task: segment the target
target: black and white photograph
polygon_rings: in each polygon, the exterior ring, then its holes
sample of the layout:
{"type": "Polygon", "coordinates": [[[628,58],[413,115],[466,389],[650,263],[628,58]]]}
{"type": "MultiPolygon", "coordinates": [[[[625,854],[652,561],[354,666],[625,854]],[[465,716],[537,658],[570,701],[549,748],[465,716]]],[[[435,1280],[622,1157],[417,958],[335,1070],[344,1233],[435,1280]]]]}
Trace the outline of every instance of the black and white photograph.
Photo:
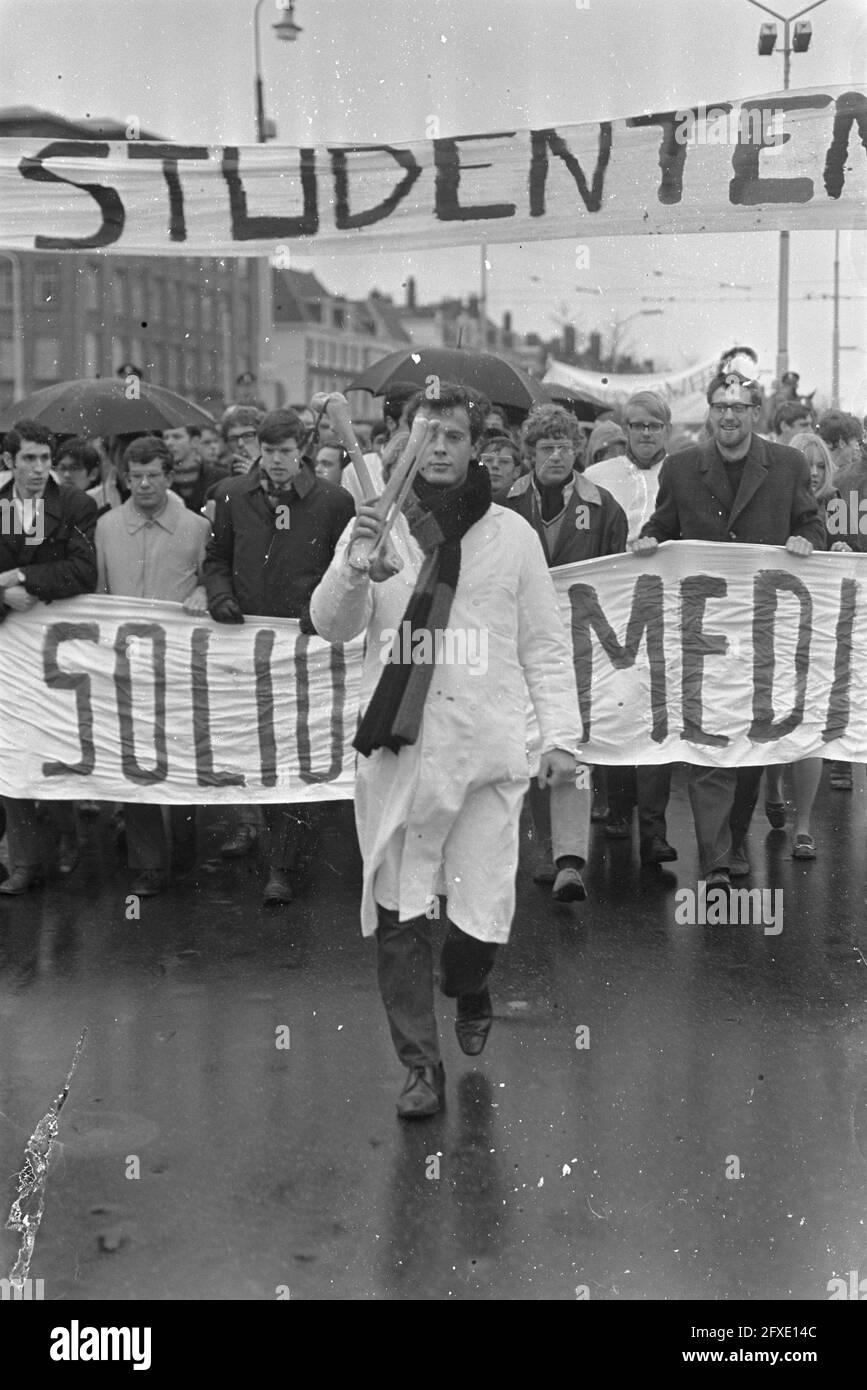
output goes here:
{"type": "MultiPolygon", "coordinates": [[[[163,1316],[220,1330],[219,1304],[311,1302],[579,1302],[577,1337],[607,1337],[643,1365],[637,1318],[667,1338],[655,1364],[824,1364],[855,1326],[816,1305],[867,1297],[867,12],[854,0],[245,0],[0,0],[0,1303],[11,1343],[44,1304],[34,1367],[105,1361],[164,1374],[163,1316]]],[[[280,1340],[299,1326],[287,1307],[264,1324],[280,1340]]]]}

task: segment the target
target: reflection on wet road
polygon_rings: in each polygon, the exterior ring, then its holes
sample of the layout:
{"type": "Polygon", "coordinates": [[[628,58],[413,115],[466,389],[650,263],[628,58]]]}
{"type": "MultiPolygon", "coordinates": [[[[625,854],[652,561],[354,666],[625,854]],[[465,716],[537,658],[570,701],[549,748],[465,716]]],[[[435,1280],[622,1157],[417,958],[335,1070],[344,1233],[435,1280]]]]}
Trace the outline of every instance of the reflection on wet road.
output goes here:
{"type": "MultiPolygon", "coordinates": [[[[639,870],[636,850],[595,830],[586,905],[557,907],[521,868],[517,928],[493,975],[496,1023],[483,1057],[464,1058],[453,1037],[451,1003],[440,1001],[449,1102],[443,1115],[416,1125],[399,1123],[393,1105],[402,1080],[377,997],[371,945],[361,939],[357,921],[360,869],[348,805],[329,807],[318,863],[304,898],[277,912],[259,906],[263,872],[257,861],[219,863],[220,820],[207,816],[199,871],[171,894],[142,904],[140,921],[125,919],[126,873],[118,865],[107,820],[80,823],[82,862],[70,880],[0,905],[0,1199],[5,1222],[31,1134],[61,1089],[83,1029],[88,1036],[62,1112],[30,1274],[45,1281],[45,1299],[576,1299],[827,1299],[828,1280],[867,1267],[867,875],[865,770],[857,768],[854,793],[820,792],[815,863],[792,861],[789,837],[757,815],[752,829],[753,883],[784,889],[784,930],[769,936],[758,926],[686,926],[675,922],[675,889],[695,883],[694,839],[682,778],[676,780],[668,836],[681,852],[675,873],[639,870]]],[[[19,1234],[1,1230],[0,1275],[8,1275],[19,1249],[19,1234]]]]}

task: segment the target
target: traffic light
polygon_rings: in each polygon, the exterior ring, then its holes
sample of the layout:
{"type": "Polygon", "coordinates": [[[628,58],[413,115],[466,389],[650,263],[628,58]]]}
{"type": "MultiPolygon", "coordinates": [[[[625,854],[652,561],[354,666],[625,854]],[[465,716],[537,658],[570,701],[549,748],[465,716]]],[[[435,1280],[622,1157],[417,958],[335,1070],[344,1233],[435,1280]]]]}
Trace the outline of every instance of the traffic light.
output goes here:
{"type": "Polygon", "coordinates": [[[759,56],[768,56],[772,55],[775,47],[777,36],[777,28],[776,24],[768,23],[763,23],[760,27],[758,50],[759,56]]]}
{"type": "Polygon", "coordinates": [[[792,48],[794,52],[806,52],[810,45],[812,34],[812,29],[810,21],[797,21],[794,26],[794,30],[792,42],[792,48]]]}

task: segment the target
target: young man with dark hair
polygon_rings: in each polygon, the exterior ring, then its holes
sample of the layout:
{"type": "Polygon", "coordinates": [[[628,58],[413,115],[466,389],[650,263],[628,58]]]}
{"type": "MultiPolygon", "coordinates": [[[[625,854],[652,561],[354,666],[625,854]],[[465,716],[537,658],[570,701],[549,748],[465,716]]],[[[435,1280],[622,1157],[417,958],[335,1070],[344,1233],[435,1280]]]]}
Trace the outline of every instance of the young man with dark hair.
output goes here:
{"type": "Polygon", "coordinates": [[[509,434],[494,431],[486,433],[480,442],[480,460],[488,470],[491,480],[492,500],[500,505],[504,504],[513,486],[522,477],[522,458],[520,446],[509,434]]]}
{"type": "Polygon", "coordinates": [[[792,436],[798,433],[811,430],[813,426],[813,420],[811,410],[801,402],[788,400],[778,405],[774,411],[772,427],[776,442],[782,445],[788,445],[792,436]]]}
{"type": "MultiPolygon", "coordinates": [[[[550,568],[623,552],[627,544],[627,519],[622,508],[610,493],[585,477],[576,467],[576,445],[581,429],[573,415],[558,405],[542,405],[531,410],[522,427],[522,441],[533,471],[515,484],[504,505],[528,521],[539,536],[550,568]]],[[[567,785],[544,791],[531,785],[528,797],[541,856],[533,878],[538,883],[552,885],[552,895],[557,902],[582,901],[586,895],[581,873],[588,856],[592,791],[588,780],[586,786],[567,785]]]]}
{"type": "Polygon", "coordinates": [[[839,410],[829,410],[820,418],[816,427],[816,432],[828,447],[835,469],[834,482],[840,491],[839,475],[844,470],[857,469],[861,463],[864,434],[861,423],[856,416],[839,410]]]}
{"type": "MultiPolygon", "coordinates": [[[[709,441],[670,456],[662,465],[656,509],[630,548],[639,556],[653,553],[661,541],[690,540],[784,546],[789,553],[805,558],[816,548],[825,550],[825,532],[811,488],[809,467],[803,455],[791,448],[770,443],[756,433],[762,406],[762,393],[755,382],[731,371],[714,377],[707,390],[709,441]]],[[[751,872],[745,842],[763,771],[762,766],[730,767],[688,765],[689,791],[698,842],[701,872],[708,885],[728,885],[731,876],[743,876],[751,872]]]]}
{"type": "Polygon", "coordinates": [[[57,446],[57,457],[53,471],[59,482],[75,487],[81,491],[88,491],[98,485],[100,474],[101,462],[98,450],[84,438],[70,437],[57,446]]]}
{"type": "MultiPolygon", "coordinates": [[[[204,573],[210,615],[218,622],[243,623],[245,616],[298,618],[303,632],[314,632],[309,610],[310,596],[329,565],[338,540],[354,513],[353,501],[344,490],[318,478],[299,452],[306,432],[296,412],[277,409],[265,415],[258,429],[260,460],[246,475],[225,480],[217,492],[213,536],[208,545],[204,573]]],[[[290,876],[299,870],[312,838],[315,808],[308,805],[266,805],[263,812],[270,834],[270,874],[264,893],[265,903],[287,903],[295,896],[290,876]]]]}
{"type": "Polygon", "coordinates": [[[361,719],[355,745],[361,754],[356,775],[356,818],[364,864],[362,931],[376,940],[379,985],[397,1055],[409,1071],[396,1108],[403,1119],[434,1115],[444,1103],[444,1084],[433,990],[433,919],[439,918],[443,895],[449,918],[440,962],[442,992],[457,999],[455,1028],[460,1048],[471,1057],[482,1052],[494,1016],[486,982],[498,945],[508,939],[514,910],[520,811],[527,785],[526,698],[528,687],[541,729],[540,783],[574,780],[580,723],[571,649],[538,539],[520,518],[492,503],[489,474],[475,456],[484,416],[467,391],[442,383],[436,401],[418,393],[406,413],[409,425],[420,410],[431,422],[413,487],[380,561],[363,571],[349,563],[353,541],[378,537],[381,523],[374,508],[363,504],[311,601],[311,615],[320,634],[340,644],[366,632],[361,719]],[[412,658],[404,650],[407,624],[412,638],[412,658]]]}
{"type": "MultiPolygon", "coordinates": [[[[208,612],[201,573],[210,527],[205,518],[189,510],[171,489],[172,457],[167,443],[151,435],[134,440],[126,449],[123,462],[130,490],[127,502],[102,514],[96,528],[99,591],[113,595],[181,603],[194,616],[208,612]]],[[[129,867],[136,873],[128,891],[142,898],[163,892],[168,882],[169,853],[160,805],[136,801],[123,806],[129,867]]],[[[172,804],[169,808],[172,870],[179,875],[194,867],[196,852],[196,807],[172,804]]]]}
{"type": "Polygon", "coordinates": [[[197,426],[181,426],[163,430],[163,438],[169,449],[173,465],[171,486],[190,511],[200,512],[206,500],[209,489],[226,475],[227,470],[221,464],[205,465],[199,455],[196,445],[199,433],[197,426]]]}
{"type": "MultiPolygon", "coordinates": [[[[14,518],[14,523],[0,528],[0,623],[10,611],[26,612],[39,601],[47,603],[94,591],[97,573],[93,534],[97,513],[95,502],[80,490],[59,485],[51,475],[53,435],[40,423],[23,419],[6,434],[5,447],[10,456],[12,476],[0,489],[0,516],[14,518]]],[[[0,885],[0,894],[22,895],[42,879],[41,850],[33,800],[3,797],[6,813],[10,866],[9,878],[0,885]]],[[[77,846],[68,834],[61,833],[58,848],[58,866],[62,874],[71,872],[77,861],[77,846]]]]}

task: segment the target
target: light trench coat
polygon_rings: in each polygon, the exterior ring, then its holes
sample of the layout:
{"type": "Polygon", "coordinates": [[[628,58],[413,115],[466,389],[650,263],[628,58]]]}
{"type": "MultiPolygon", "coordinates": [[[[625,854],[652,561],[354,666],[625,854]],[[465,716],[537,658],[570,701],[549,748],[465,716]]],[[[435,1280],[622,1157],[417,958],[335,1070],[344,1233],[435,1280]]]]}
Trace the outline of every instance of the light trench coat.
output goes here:
{"type": "MultiPolygon", "coordinates": [[[[364,866],[361,917],[363,935],[372,936],[377,926],[375,879],[385,861],[398,901],[382,903],[398,910],[399,920],[436,915],[436,894],[446,893],[448,919],[476,940],[507,942],[514,912],[520,808],[529,782],[527,727],[528,692],[538,719],[542,750],[560,749],[578,755],[581,725],[572,652],[539,538],[523,518],[495,504],[462,538],[460,575],[449,618],[449,632],[464,636],[472,663],[453,660],[436,665],[427,693],[418,740],[395,753],[381,748],[358,760],[355,797],[356,820],[364,866]]],[[[401,514],[390,536],[403,567],[400,573],[376,585],[346,562],[351,525],[345,529],[329,569],[311,598],[310,613],[318,633],[331,642],[345,642],[366,631],[367,640],[361,684],[361,708],[366,708],[382,672],[424,559],[401,514]]]]}

